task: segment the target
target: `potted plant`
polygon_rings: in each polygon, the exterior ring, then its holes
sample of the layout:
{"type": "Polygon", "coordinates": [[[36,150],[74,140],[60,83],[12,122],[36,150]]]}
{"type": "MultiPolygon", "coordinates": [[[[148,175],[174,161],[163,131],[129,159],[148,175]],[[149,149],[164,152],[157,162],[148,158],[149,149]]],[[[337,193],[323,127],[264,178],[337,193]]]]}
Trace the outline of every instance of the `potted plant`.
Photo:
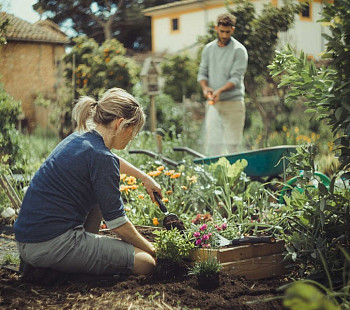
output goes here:
{"type": "Polygon", "coordinates": [[[198,281],[199,287],[203,289],[214,289],[220,285],[220,273],[222,266],[218,261],[216,257],[209,257],[205,260],[199,261],[194,263],[194,265],[190,268],[189,273],[191,275],[195,275],[198,281]]]}

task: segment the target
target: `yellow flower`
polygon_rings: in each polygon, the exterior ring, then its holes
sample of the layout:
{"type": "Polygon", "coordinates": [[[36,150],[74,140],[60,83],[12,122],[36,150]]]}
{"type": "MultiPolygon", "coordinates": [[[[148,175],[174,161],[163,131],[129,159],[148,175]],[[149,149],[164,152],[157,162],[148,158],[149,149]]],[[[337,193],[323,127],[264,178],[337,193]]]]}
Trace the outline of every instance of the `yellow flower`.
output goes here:
{"type": "Polygon", "coordinates": [[[125,174],[121,174],[120,176],[120,180],[121,180],[125,181],[123,180],[128,176],[125,174]]]}
{"type": "Polygon", "coordinates": [[[169,177],[173,179],[180,177],[181,175],[181,173],[174,173],[174,174],[169,177]]]}
{"type": "Polygon", "coordinates": [[[130,189],[135,190],[138,188],[138,185],[133,185],[129,186],[130,189]]]}
{"type": "Polygon", "coordinates": [[[164,166],[159,166],[159,168],[158,166],[156,170],[159,171],[163,171],[165,169],[164,166]]]}
{"type": "Polygon", "coordinates": [[[157,218],[153,218],[152,222],[153,220],[153,225],[158,226],[159,224],[159,222],[157,218]]]}
{"type": "Polygon", "coordinates": [[[171,170],[167,171],[164,171],[164,174],[168,176],[170,176],[174,174],[175,172],[175,170],[171,170]]]}
{"type": "Polygon", "coordinates": [[[144,194],[140,194],[138,197],[138,199],[144,199],[144,194]]]}
{"type": "Polygon", "coordinates": [[[124,208],[126,212],[130,212],[132,210],[130,208],[126,207],[124,208]]]}
{"type": "Polygon", "coordinates": [[[152,171],[147,173],[148,175],[153,177],[158,176],[163,172],[159,171],[155,170],[157,171],[152,171]]]}
{"type": "Polygon", "coordinates": [[[172,190],[168,190],[166,193],[168,195],[170,195],[174,192],[172,190]]]}
{"type": "Polygon", "coordinates": [[[284,132],[287,132],[287,128],[288,127],[284,126],[282,128],[284,132]]]}
{"type": "Polygon", "coordinates": [[[189,189],[185,186],[182,186],[180,187],[184,190],[185,190],[189,189]]]}
{"type": "Polygon", "coordinates": [[[120,190],[121,192],[125,191],[126,194],[128,194],[129,188],[130,187],[123,184],[120,186],[120,190]]]}
{"type": "Polygon", "coordinates": [[[168,198],[164,198],[161,200],[165,203],[166,203],[170,200],[168,198]]]}
{"type": "Polygon", "coordinates": [[[125,178],[125,182],[126,181],[128,185],[131,185],[136,183],[136,178],[132,176],[129,176],[125,178]]]}
{"type": "Polygon", "coordinates": [[[299,127],[295,127],[294,130],[294,131],[297,135],[299,132],[299,127]]]}
{"type": "Polygon", "coordinates": [[[197,181],[197,176],[193,176],[191,177],[187,177],[187,179],[190,183],[190,184],[198,182],[197,181]]]}

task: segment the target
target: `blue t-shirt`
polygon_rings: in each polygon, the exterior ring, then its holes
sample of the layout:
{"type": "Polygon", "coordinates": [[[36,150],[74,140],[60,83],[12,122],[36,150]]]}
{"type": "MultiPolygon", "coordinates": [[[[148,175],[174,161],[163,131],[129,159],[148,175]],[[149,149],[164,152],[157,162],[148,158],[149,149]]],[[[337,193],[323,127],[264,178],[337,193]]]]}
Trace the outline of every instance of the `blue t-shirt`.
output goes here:
{"type": "Polygon", "coordinates": [[[14,225],[16,240],[20,242],[43,242],[59,236],[68,230],[84,223],[90,209],[98,204],[108,227],[112,229],[121,226],[127,222],[123,203],[119,189],[120,175],[118,158],[105,146],[102,136],[95,131],[82,133],[74,133],[59,143],[37,172],[33,178],[23,200],[19,215],[14,225]]]}

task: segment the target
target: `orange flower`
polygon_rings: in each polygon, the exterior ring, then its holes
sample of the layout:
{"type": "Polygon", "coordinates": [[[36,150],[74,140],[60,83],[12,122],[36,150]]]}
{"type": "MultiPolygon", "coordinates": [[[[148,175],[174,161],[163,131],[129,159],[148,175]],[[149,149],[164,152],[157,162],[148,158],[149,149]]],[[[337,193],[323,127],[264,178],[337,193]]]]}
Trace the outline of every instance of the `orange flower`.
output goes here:
{"type": "Polygon", "coordinates": [[[126,194],[128,194],[129,188],[130,187],[123,184],[120,186],[120,190],[121,192],[125,191],[126,194]]]}
{"type": "Polygon", "coordinates": [[[184,190],[185,190],[189,189],[185,186],[182,186],[180,187],[184,190]]]}
{"type": "Polygon", "coordinates": [[[166,193],[168,195],[170,195],[174,192],[172,190],[168,190],[166,193]]]}
{"type": "Polygon", "coordinates": [[[174,173],[173,176],[172,174],[170,178],[175,179],[175,178],[179,178],[181,175],[181,173],[174,173]]]}
{"type": "Polygon", "coordinates": [[[159,168],[158,166],[156,170],[159,171],[163,171],[165,169],[164,166],[159,166],[159,168]]]}
{"type": "Polygon", "coordinates": [[[167,198],[163,198],[162,201],[166,203],[170,200],[167,198]]]}
{"type": "Polygon", "coordinates": [[[153,177],[158,176],[163,172],[160,171],[152,171],[147,173],[148,175],[153,177]]]}
{"type": "Polygon", "coordinates": [[[158,226],[159,224],[159,222],[157,218],[153,218],[152,222],[153,220],[153,225],[158,226]]]}
{"type": "Polygon", "coordinates": [[[110,60],[110,58],[108,57],[104,60],[107,62],[111,61],[110,60]]]}
{"type": "Polygon", "coordinates": [[[165,171],[164,174],[168,176],[170,176],[174,174],[175,172],[175,170],[168,170],[170,171],[165,171]]]}
{"type": "Polygon", "coordinates": [[[138,199],[144,199],[144,194],[140,194],[138,197],[138,199]]]}
{"type": "Polygon", "coordinates": [[[128,185],[131,185],[136,183],[136,178],[132,176],[129,176],[125,178],[125,182],[126,181],[128,185]]]}
{"type": "Polygon", "coordinates": [[[135,190],[138,188],[138,185],[133,185],[129,186],[130,189],[135,190]]]}

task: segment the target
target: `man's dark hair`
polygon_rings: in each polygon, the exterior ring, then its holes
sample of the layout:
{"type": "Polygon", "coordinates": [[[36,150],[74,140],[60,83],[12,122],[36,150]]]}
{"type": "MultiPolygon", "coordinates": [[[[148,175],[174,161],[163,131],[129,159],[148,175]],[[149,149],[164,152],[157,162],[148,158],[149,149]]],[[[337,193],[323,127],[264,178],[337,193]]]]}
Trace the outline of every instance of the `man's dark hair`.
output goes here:
{"type": "Polygon", "coordinates": [[[225,13],[220,15],[217,17],[217,26],[221,25],[226,27],[227,26],[234,26],[236,23],[236,17],[233,15],[229,13],[225,13]]]}

